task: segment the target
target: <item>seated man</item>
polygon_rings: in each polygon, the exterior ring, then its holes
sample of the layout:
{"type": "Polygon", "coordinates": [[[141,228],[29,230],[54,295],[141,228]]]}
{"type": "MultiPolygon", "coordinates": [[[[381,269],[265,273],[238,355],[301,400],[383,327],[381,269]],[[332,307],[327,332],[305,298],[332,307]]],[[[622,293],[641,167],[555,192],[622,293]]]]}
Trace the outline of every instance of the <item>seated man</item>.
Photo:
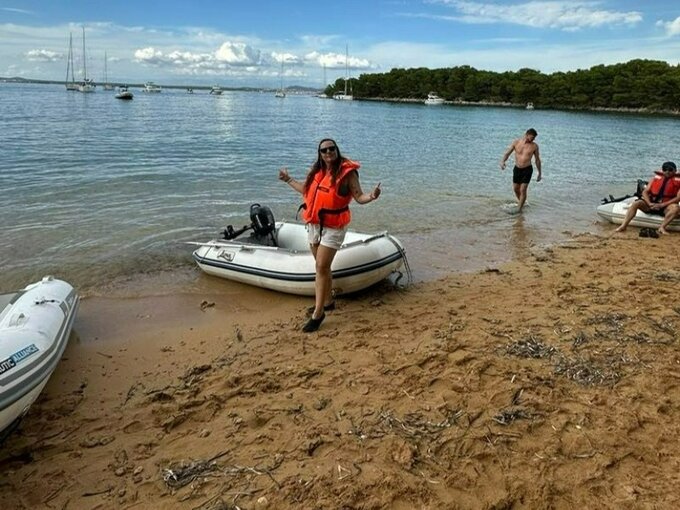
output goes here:
{"type": "Polygon", "coordinates": [[[680,201],[680,180],[675,163],[669,161],[662,164],[661,171],[656,171],[654,176],[643,189],[641,198],[632,203],[622,224],[617,228],[615,232],[624,232],[639,210],[649,214],[657,214],[665,217],[657,231],[661,234],[667,234],[666,226],[677,216],[680,209],[678,205],[680,201]]]}

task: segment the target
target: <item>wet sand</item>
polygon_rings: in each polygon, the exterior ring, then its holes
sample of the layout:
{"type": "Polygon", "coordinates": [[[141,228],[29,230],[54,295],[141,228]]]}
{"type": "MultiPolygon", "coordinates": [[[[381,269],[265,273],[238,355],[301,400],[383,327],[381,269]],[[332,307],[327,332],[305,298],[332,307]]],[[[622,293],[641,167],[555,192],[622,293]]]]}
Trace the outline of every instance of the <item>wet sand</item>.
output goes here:
{"type": "Polygon", "coordinates": [[[457,274],[397,291],[385,285],[340,301],[317,334],[300,333],[309,300],[242,287],[223,293],[218,279],[194,293],[142,298],[85,298],[66,354],[44,391],[19,428],[0,449],[0,493],[3,508],[134,509],[329,508],[393,509],[486,508],[678,508],[680,364],[677,345],[679,328],[677,235],[645,240],[633,229],[613,239],[584,235],[560,247],[530,250],[518,261],[469,274],[457,274]]]}

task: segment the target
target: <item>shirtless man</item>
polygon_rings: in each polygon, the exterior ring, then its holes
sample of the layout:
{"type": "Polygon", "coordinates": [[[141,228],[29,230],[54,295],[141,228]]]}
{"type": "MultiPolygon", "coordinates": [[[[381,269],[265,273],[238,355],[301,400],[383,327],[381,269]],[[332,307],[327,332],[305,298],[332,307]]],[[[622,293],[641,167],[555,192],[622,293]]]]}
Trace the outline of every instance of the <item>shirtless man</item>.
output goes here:
{"type": "Polygon", "coordinates": [[[527,197],[527,189],[533,173],[532,158],[533,156],[538,173],[536,181],[540,182],[542,177],[541,172],[541,163],[538,145],[534,141],[537,136],[536,130],[532,128],[528,129],[523,137],[513,141],[504,154],[501,160],[500,165],[501,170],[505,169],[507,160],[514,150],[515,154],[515,165],[513,171],[513,190],[518,200],[518,212],[521,212],[527,197]]]}

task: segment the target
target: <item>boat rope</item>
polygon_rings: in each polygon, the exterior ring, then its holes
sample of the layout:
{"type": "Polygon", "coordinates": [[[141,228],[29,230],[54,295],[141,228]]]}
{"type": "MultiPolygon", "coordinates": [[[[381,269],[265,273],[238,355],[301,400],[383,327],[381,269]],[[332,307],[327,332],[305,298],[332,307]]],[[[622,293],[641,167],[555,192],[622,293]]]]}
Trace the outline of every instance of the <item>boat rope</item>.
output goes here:
{"type": "MultiPolygon", "coordinates": [[[[385,233],[385,237],[396,247],[402,258],[404,262],[404,269],[405,267],[407,277],[406,286],[410,285],[413,281],[413,277],[404,248],[389,234],[385,233]]],[[[395,281],[395,285],[397,285],[403,276],[403,273],[401,271],[397,271],[399,274],[395,281]]]]}
{"type": "Polygon", "coordinates": [[[35,305],[40,305],[48,303],[60,303],[60,300],[42,298],[40,299],[36,299],[34,302],[35,305]]]}

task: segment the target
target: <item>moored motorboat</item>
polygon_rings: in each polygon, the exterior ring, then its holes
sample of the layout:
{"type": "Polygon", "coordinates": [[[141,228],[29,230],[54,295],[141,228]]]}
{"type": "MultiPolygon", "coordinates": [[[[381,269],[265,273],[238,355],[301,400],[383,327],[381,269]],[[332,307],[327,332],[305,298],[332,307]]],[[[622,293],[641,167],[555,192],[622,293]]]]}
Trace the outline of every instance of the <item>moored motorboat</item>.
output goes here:
{"type": "Polygon", "coordinates": [[[117,92],[115,96],[115,98],[123,100],[132,100],[134,96],[132,92],[128,90],[128,86],[122,86],[120,87],[119,87],[117,92]]]}
{"type": "MultiPolygon", "coordinates": [[[[222,238],[203,243],[190,243],[200,245],[193,253],[193,257],[200,268],[208,274],[281,292],[311,296],[315,294],[315,261],[308,244],[306,228],[303,224],[288,222],[275,222],[268,208],[255,204],[251,209],[252,224],[238,231],[228,226],[222,238]],[[262,219],[263,214],[267,215],[266,219],[262,219]]],[[[359,291],[377,283],[404,267],[408,270],[404,249],[399,240],[386,232],[372,235],[348,231],[344,243],[335,256],[332,266],[334,292],[338,295],[359,291]]]]}
{"type": "Polygon", "coordinates": [[[66,282],[47,276],[40,281],[29,285],[21,291],[0,295],[0,441],[8,434],[37,398],[56,367],[67,345],[79,303],[79,298],[74,288],[66,282]]]}
{"type": "Polygon", "coordinates": [[[424,102],[425,105],[440,105],[444,104],[445,100],[437,95],[435,92],[430,92],[424,102]]]}
{"type": "Polygon", "coordinates": [[[143,87],[142,90],[143,92],[152,93],[159,93],[162,91],[162,87],[158,85],[157,85],[153,82],[146,82],[143,87]]]}

